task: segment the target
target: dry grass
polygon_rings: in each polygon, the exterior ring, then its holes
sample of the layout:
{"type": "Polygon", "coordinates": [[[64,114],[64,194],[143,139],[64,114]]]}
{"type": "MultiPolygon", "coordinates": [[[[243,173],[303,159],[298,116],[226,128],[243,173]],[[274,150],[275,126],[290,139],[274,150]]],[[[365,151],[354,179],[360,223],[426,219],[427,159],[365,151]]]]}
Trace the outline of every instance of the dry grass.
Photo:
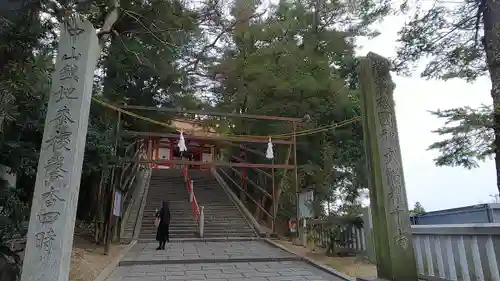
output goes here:
{"type": "Polygon", "coordinates": [[[111,245],[109,254],[104,256],[104,247],[90,242],[85,239],[78,236],[75,236],[72,255],[72,259],[71,263],[69,281],[93,281],[102,270],[113,260],[118,256],[126,245],[111,245]]]}
{"type": "Polygon", "coordinates": [[[353,277],[362,277],[377,276],[376,267],[361,257],[330,257],[326,256],[324,250],[318,249],[314,252],[311,252],[308,248],[300,246],[294,245],[291,241],[281,240],[276,240],[274,241],[295,253],[309,258],[321,264],[326,265],[338,271],[353,277]]]}

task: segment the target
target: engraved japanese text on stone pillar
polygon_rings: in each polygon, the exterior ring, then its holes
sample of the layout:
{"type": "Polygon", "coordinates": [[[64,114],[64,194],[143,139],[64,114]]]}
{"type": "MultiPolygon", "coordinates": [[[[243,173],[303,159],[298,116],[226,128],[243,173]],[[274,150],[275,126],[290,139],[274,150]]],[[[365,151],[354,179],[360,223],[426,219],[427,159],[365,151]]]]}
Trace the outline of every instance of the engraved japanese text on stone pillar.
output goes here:
{"type": "Polygon", "coordinates": [[[29,226],[25,256],[21,281],[67,281],[70,263],[77,203],[87,128],[94,70],[99,53],[99,49],[95,30],[88,21],[79,19],[72,19],[61,25],[61,34],[49,100],[42,145],[40,155],[29,226]]]}

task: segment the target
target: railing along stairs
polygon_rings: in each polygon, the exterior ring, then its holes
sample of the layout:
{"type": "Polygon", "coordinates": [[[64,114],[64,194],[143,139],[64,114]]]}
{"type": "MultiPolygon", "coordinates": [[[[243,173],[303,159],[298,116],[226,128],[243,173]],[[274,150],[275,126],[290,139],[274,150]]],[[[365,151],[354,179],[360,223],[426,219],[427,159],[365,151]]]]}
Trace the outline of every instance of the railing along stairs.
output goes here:
{"type": "Polygon", "coordinates": [[[140,170],[146,168],[147,165],[139,163],[143,160],[147,159],[146,150],[147,146],[145,142],[140,140],[136,140],[125,148],[124,152],[125,158],[130,159],[130,161],[128,161],[122,165],[115,167],[117,175],[117,183],[114,184],[112,204],[116,203],[114,197],[117,196],[117,191],[120,192],[122,206],[117,209],[123,210],[121,216],[117,221],[114,227],[114,232],[112,240],[121,239],[121,236],[124,231],[124,228],[129,218],[132,206],[132,198],[138,186],[134,185],[135,180],[138,175],[140,170]]]}
{"type": "MultiPolygon", "coordinates": [[[[279,197],[281,183],[286,176],[277,177],[272,169],[268,172],[263,169],[254,167],[216,167],[212,170],[218,174],[221,178],[235,194],[255,219],[258,222],[265,225],[274,232],[276,228],[278,216],[278,206],[277,202],[279,197]]],[[[261,162],[265,157],[265,153],[248,147],[243,145],[233,145],[238,149],[226,155],[230,162],[241,163],[261,162]],[[235,154],[243,152],[243,154],[235,154]],[[250,154],[245,153],[250,151],[250,154]]],[[[285,164],[288,164],[290,156],[288,156],[285,164]]]]}
{"type": "Polygon", "coordinates": [[[199,206],[198,202],[197,201],[194,189],[194,183],[191,179],[189,175],[189,171],[187,167],[185,166],[183,167],[182,168],[182,173],[184,177],[189,195],[189,200],[191,204],[192,215],[194,219],[198,226],[198,231],[201,238],[203,238],[204,232],[204,206],[199,206]]]}

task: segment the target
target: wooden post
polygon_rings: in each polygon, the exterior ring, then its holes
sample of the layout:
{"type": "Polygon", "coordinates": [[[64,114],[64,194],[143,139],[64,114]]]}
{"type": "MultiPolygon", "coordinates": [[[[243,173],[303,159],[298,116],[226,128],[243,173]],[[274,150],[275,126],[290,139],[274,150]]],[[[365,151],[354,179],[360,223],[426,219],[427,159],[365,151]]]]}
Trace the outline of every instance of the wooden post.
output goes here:
{"type": "Polygon", "coordinates": [[[151,169],[153,166],[153,144],[152,137],[148,137],[148,147],[147,145],[148,153],[147,151],[148,155],[149,167],[151,169]]]}
{"type": "Polygon", "coordinates": [[[216,156],[215,153],[216,155],[215,150],[215,146],[213,145],[211,146],[210,146],[211,162],[212,162],[214,161],[216,156]]]}
{"type": "Polygon", "coordinates": [[[192,203],[194,199],[194,181],[192,180],[190,180],[190,187],[189,194],[190,198],[189,199],[190,203],[192,203]]]}
{"type": "Polygon", "coordinates": [[[299,232],[299,218],[300,214],[299,207],[299,190],[298,173],[297,148],[296,133],[296,129],[297,125],[296,122],[292,122],[292,126],[293,138],[292,143],[293,141],[294,159],[294,177],[295,189],[296,209],[296,215],[297,229],[296,233],[298,238],[299,232]]]}
{"type": "MultiPolygon", "coordinates": [[[[159,146],[160,138],[156,138],[154,143],[155,145],[155,160],[159,160],[159,146]]],[[[156,164],[155,163],[154,168],[159,168],[159,166],[160,165],[156,164]]]]}
{"type": "Polygon", "coordinates": [[[389,72],[390,63],[387,59],[370,52],[361,62],[359,69],[361,86],[361,105],[363,121],[363,134],[367,167],[367,184],[370,191],[371,208],[373,221],[374,239],[378,278],[397,281],[417,281],[418,277],[412,241],[410,223],[401,156],[393,98],[394,85],[389,72]]]}
{"type": "MultiPolygon", "coordinates": [[[[110,198],[110,205],[107,228],[106,227],[105,244],[104,251],[105,255],[109,254],[110,245],[112,238],[111,227],[113,224],[113,213],[115,197],[115,185],[119,185],[119,177],[116,176],[120,174],[115,170],[118,168],[118,164],[115,160],[114,166],[111,171],[110,198]]],[[[122,112],[118,111],[116,127],[115,132],[116,133],[115,138],[115,142],[114,146],[113,155],[116,159],[117,153],[120,133],[121,113],[122,112]]]]}
{"type": "Polygon", "coordinates": [[[204,220],[205,222],[204,213],[204,206],[199,206],[200,210],[199,227],[199,232],[200,238],[203,238],[204,236],[204,220]]]}
{"type": "MultiPolygon", "coordinates": [[[[277,207],[276,203],[276,199],[275,180],[275,170],[276,169],[272,168],[272,210],[273,208],[272,213],[273,216],[272,221],[272,228],[273,234],[276,234],[276,219],[277,211],[276,207],[277,207]]],[[[274,164],[274,159],[273,157],[272,164],[274,164]]]]}
{"type": "Polygon", "coordinates": [[[97,213],[95,221],[94,238],[95,243],[101,243],[102,241],[102,229],[104,226],[104,209],[102,206],[103,190],[105,174],[107,167],[106,163],[103,164],[104,168],[101,170],[100,177],[99,187],[97,199],[97,213]]]}

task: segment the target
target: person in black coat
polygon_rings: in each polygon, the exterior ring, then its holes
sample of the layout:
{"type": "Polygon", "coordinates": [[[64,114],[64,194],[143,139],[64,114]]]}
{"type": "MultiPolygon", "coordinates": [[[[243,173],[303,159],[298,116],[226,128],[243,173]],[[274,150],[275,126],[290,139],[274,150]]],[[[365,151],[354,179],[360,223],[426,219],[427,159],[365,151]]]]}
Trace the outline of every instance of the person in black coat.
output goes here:
{"type": "Polygon", "coordinates": [[[170,213],[169,206],[167,201],[162,201],[162,208],[156,214],[156,218],[159,218],[160,220],[159,224],[157,228],[156,240],[159,242],[159,246],[156,250],[163,250],[165,249],[165,245],[168,240],[169,243],[169,231],[170,217],[170,213]]]}

